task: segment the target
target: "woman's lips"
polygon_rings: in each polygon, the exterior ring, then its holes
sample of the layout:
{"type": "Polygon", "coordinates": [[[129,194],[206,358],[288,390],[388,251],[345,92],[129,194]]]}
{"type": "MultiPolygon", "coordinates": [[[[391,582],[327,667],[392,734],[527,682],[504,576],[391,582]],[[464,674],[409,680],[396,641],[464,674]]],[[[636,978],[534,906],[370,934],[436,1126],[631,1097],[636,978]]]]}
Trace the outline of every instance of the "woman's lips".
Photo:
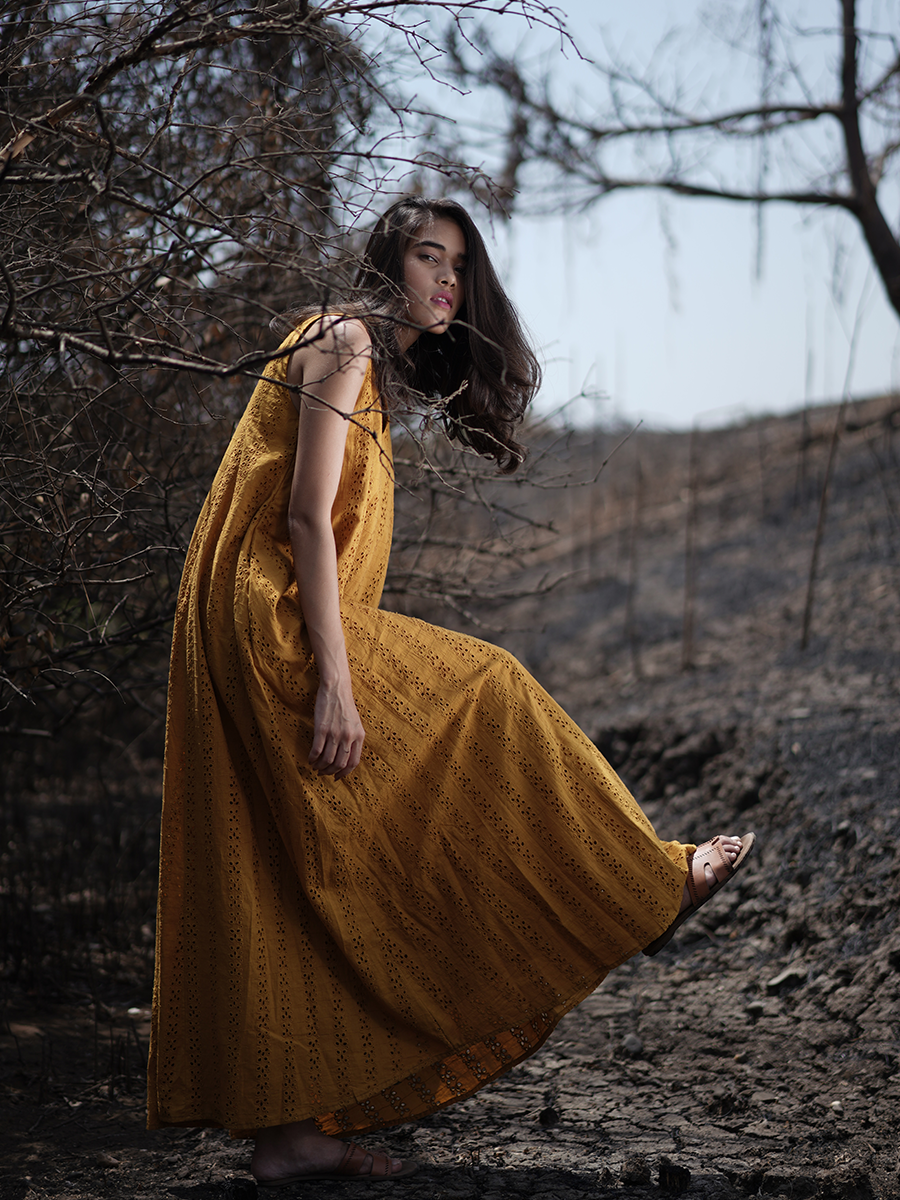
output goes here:
{"type": "Polygon", "coordinates": [[[451,294],[443,292],[439,292],[431,298],[432,302],[448,309],[451,309],[453,305],[453,298],[451,294]]]}

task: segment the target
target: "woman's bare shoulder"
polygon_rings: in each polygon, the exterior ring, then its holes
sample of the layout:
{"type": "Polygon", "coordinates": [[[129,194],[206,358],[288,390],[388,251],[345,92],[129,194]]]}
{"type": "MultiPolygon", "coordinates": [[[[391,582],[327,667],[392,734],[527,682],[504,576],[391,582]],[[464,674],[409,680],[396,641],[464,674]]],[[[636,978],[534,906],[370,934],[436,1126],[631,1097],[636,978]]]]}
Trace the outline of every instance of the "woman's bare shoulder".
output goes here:
{"type": "Polygon", "coordinates": [[[371,348],[371,337],[365,324],[361,319],[335,313],[323,315],[314,319],[304,330],[298,342],[295,353],[310,350],[323,354],[360,354],[368,352],[371,348]]]}
{"type": "Polygon", "coordinates": [[[287,383],[292,387],[309,386],[326,380],[337,374],[349,373],[360,377],[356,385],[358,389],[369,362],[372,344],[370,334],[362,320],[339,314],[322,314],[305,327],[289,359],[287,373],[287,383]]]}

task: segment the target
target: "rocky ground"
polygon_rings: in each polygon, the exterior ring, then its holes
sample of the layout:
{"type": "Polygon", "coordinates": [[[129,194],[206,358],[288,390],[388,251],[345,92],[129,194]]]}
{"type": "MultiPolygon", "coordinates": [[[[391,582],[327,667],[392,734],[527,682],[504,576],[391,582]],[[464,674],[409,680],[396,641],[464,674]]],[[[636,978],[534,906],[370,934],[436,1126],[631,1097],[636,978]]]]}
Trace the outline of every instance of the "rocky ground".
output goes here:
{"type": "MultiPolygon", "coordinates": [[[[551,516],[555,529],[525,561],[522,590],[553,573],[566,577],[551,594],[509,604],[507,642],[581,722],[637,794],[663,836],[700,840],[711,832],[757,830],[760,849],[743,873],[655,959],[633,959],[566,1019],[539,1054],[467,1102],[370,1141],[421,1162],[421,1172],[396,1186],[409,1198],[493,1200],[512,1196],[649,1198],[674,1193],[709,1200],[765,1195],[847,1200],[900,1197],[900,923],[900,478],[893,434],[900,424],[896,400],[853,406],[838,446],[806,648],[800,649],[809,569],[834,410],[702,436],[638,434],[579,497],[537,489],[519,502],[551,516]]],[[[1,1200],[252,1197],[247,1145],[214,1131],[144,1132],[142,1109],[149,987],[138,978],[106,1007],[88,1000],[49,1007],[21,991],[9,993],[0,1031],[0,1192],[1,1200]]],[[[566,448],[571,468],[590,472],[607,452],[604,441],[581,438],[566,448]]],[[[309,1198],[382,1193],[386,1185],[318,1183],[295,1189],[309,1198]]]]}

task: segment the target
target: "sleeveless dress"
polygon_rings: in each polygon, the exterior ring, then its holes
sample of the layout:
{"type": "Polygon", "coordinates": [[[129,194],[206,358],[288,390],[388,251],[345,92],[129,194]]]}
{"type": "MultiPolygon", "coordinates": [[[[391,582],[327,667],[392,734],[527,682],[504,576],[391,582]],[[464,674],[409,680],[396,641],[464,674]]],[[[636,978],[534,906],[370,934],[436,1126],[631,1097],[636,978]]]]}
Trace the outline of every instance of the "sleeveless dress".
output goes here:
{"type": "Polygon", "coordinates": [[[284,382],[287,357],[271,362],[234,434],[199,518],[187,557],[176,615],[169,690],[153,1018],[149,1065],[148,1126],[221,1125],[244,1137],[261,1127],[314,1117],[327,1134],[359,1133],[420,1117],[473,1092],[540,1047],[561,1016],[596,988],[606,974],[666,930],[678,911],[691,845],[663,842],[594,745],[511,655],[491,644],[378,608],[391,543],[393,490],[390,439],[369,370],[349,426],[342,474],[333,512],[343,622],[357,706],[366,734],[361,765],[344,780],[317,776],[308,766],[317,676],[299,602],[287,522],[299,418],[284,382]]]}

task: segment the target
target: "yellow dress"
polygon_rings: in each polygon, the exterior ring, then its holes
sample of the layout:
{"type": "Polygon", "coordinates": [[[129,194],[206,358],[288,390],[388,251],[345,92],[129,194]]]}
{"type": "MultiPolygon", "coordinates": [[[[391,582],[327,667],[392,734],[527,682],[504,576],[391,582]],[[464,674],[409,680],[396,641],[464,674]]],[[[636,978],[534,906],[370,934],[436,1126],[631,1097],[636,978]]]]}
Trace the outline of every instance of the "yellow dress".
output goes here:
{"type": "Polygon", "coordinates": [[[360,767],[344,780],[316,776],[308,766],[317,678],[298,598],[286,520],[299,418],[283,383],[286,357],[279,357],[257,387],[211,487],[187,556],[176,618],[170,676],[148,1125],[214,1125],[241,1133],[312,1116],[328,1134],[358,1133],[416,1118],[470,1094],[536,1050],[562,1016],[595,988],[609,971],[661,934],[678,912],[690,846],[659,842],[648,820],[592,743],[512,656],[491,644],[378,609],[392,533],[391,444],[369,371],[351,424],[333,513],[343,620],[356,702],[367,735],[360,767]]]}

